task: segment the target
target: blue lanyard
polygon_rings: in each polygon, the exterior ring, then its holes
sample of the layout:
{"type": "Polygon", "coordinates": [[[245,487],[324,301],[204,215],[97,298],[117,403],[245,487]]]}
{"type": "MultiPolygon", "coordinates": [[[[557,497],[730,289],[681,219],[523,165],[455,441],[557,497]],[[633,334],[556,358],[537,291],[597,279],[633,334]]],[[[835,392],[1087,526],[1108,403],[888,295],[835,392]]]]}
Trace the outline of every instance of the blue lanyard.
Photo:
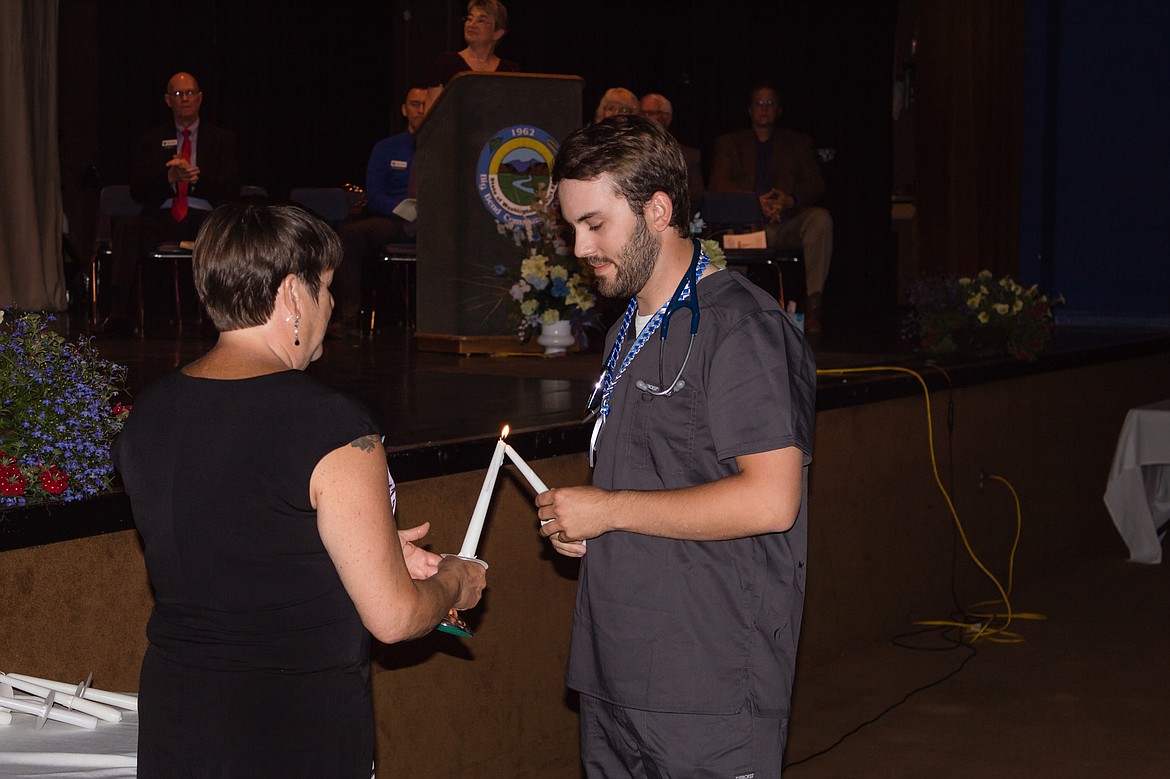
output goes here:
{"type": "MultiPolygon", "coordinates": [[[[601,402],[598,412],[602,425],[610,410],[610,399],[618,383],[628,367],[648,340],[664,322],[668,322],[672,307],[677,310],[682,302],[687,300],[692,293],[689,269],[680,290],[657,310],[650,321],[641,331],[628,351],[616,375],[613,371],[621,347],[637,311],[636,297],[630,301],[610,354],[606,362],[605,379],[601,402]]],[[[702,274],[709,261],[708,255],[697,246],[697,256],[693,262],[695,282],[702,274]]]]}

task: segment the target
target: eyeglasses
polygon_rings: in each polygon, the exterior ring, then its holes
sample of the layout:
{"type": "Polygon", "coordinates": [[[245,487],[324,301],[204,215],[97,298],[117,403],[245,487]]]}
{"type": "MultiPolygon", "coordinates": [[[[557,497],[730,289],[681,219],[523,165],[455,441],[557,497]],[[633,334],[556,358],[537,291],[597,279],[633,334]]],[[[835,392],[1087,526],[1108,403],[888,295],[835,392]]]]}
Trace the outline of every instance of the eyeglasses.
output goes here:
{"type": "Polygon", "coordinates": [[[758,99],[752,101],[753,105],[760,107],[771,107],[776,105],[776,101],[772,99],[758,99]]]}
{"type": "Polygon", "coordinates": [[[201,94],[201,90],[193,89],[188,89],[184,90],[178,90],[167,93],[175,99],[180,99],[184,97],[192,98],[197,95],[201,94]]]}

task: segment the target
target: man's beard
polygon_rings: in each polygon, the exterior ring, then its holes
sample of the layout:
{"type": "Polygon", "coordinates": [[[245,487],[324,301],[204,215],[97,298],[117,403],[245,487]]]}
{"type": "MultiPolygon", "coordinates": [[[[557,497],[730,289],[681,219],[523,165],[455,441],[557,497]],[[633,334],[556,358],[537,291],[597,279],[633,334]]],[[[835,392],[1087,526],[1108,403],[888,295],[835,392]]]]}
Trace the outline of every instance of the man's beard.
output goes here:
{"type": "Polygon", "coordinates": [[[597,277],[598,289],[602,295],[611,298],[625,298],[632,297],[644,287],[652,275],[660,252],[660,246],[651,234],[643,217],[639,215],[635,229],[627,241],[618,252],[615,277],[611,280],[597,277]]]}

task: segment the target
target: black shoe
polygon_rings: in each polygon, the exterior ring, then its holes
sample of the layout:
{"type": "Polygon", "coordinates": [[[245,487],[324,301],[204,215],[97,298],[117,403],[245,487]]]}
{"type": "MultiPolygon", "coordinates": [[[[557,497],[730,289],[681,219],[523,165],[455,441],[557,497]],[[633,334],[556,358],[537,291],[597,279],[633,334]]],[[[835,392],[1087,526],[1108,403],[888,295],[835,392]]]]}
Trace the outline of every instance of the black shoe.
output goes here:
{"type": "Polygon", "coordinates": [[[134,331],[133,327],[128,319],[110,316],[103,320],[91,329],[90,334],[95,337],[128,337],[133,335],[134,331]]]}

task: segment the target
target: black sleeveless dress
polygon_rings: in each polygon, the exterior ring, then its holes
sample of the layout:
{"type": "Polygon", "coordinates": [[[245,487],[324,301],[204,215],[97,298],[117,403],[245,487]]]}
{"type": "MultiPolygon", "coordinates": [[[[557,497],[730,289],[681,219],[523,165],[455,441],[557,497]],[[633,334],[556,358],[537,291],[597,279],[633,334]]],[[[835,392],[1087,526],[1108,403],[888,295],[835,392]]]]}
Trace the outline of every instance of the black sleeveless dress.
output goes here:
{"type": "Polygon", "coordinates": [[[189,377],[176,370],[142,391],[113,447],[114,463],[121,472],[144,545],[147,570],[157,599],[146,630],[149,643],[140,678],[139,777],[371,777],[374,754],[373,712],[369,674],[369,636],[321,541],[309,495],[310,473],[327,453],[378,430],[362,404],[296,370],[233,381],[189,377]]]}

